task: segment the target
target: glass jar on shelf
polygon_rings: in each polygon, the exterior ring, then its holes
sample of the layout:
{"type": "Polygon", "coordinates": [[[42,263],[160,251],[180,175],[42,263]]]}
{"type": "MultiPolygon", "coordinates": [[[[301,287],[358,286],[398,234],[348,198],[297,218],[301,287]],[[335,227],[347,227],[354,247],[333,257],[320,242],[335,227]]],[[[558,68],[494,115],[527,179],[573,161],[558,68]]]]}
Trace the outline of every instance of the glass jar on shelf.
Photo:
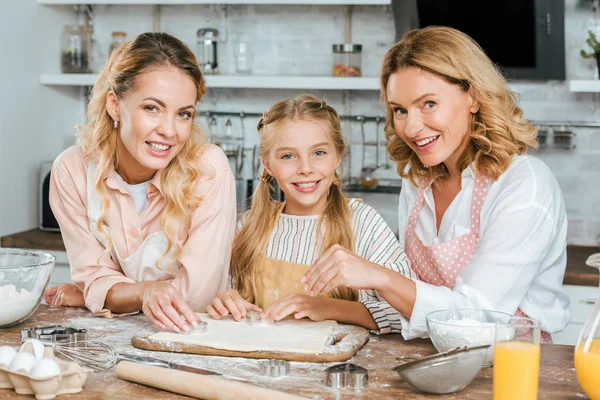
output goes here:
{"type": "Polygon", "coordinates": [[[61,71],[64,73],[90,73],[90,54],[91,46],[92,28],[84,25],[65,25],[61,37],[61,71]]]}
{"type": "Polygon", "coordinates": [[[343,44],[333,44],[333,77],[361,77],[362,47],[362,45],[349,43],[343,44]]]}
{"type": "Polygon", "coordinates": [[[118,47],[126,41],[126,32],[122,31],[113,31],[111,35],[111,43],[109,49],[108,57],[110,58],[111,53],[118,47]]]}
{"type": "MultiPolygon", "coordinates": [[[[598,297],[593,307],[592,311],[582,329],[575,349],[574,358],[575,369],[580,384],[585,393],[592,400],[600,400],[600,301],[600,292],[599,290],[598,297]]],[[[585,262],[588,266],[600,269],[600,252],[590,256],[585,262]]]]}

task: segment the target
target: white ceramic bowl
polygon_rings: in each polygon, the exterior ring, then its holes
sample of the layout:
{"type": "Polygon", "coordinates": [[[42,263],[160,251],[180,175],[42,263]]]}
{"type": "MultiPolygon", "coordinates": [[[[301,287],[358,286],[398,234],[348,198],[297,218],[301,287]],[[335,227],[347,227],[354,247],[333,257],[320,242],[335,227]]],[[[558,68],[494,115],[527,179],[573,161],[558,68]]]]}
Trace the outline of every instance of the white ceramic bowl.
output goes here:
{"type": "Polygon", "coordinates": [[[27,319],[38,307],[49,279],[52,270],[55,264],[55,257],[48,253],[43,252],[8,248],[0,248],[0,328],[4,328],[19,324],[27,319]]]}
{"type": "Polygon", "coordinates": [[[445,352],[451,349],[462,346],[470,347],[488,344],[492,345],[488,348],[484,366],[487,367],[493,365],[495,333],[495,324],[498,319],[511,316],[510,314],[496,311],[477,309],[447,309],[432,312],[426,315],[426,320],[431,340],[433,344],[439,352],[445,352]]]}

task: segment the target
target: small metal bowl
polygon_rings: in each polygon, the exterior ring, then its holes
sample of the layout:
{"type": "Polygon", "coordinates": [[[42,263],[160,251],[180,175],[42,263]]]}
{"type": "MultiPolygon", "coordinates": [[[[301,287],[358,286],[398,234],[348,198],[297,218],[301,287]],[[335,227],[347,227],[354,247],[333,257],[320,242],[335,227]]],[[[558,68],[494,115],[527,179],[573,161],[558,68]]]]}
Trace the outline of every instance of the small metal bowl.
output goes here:
{"type": "Polygon", "coordinates": [[[406,362],[394,368],[400,377],[416,389],[427,393],[444,394],[454,393],[461,390],[469,384],[483,367],[489,345],[484,345],[473,347],[460,347],[447,352],[441,353],[411,361],[406,362]]]}

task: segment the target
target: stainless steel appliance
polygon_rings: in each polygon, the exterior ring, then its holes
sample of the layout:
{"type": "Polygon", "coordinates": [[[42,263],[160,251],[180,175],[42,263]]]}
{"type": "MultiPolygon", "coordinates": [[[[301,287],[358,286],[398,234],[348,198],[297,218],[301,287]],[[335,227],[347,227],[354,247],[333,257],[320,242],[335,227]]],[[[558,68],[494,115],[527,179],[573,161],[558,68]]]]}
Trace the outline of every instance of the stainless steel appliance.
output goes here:
{"type": "Polygon", "coordinates": [[[51,209],[49,201],[50,177],[52,166],[52,161],[44,162],[40,165],[39,183],[40,181],[39,192],[39,229],[47,231],[60,231],[58,223],[51,209]]]}

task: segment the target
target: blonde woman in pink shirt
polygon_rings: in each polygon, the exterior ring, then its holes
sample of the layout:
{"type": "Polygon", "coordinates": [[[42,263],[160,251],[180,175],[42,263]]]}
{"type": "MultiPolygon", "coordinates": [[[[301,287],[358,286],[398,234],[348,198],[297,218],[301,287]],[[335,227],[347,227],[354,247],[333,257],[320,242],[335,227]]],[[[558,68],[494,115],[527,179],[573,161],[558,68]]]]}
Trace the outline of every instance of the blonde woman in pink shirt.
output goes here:
{"type": "Polygon", "coordinates": [[[99,76],[88,109],[88,124],[81,129],[77,145],[66,150],[55,160],[51,174],[50,203],[59,224],[69,259],[73,284],[46,289],[46,301],[52,305],[85,306],[97,315],[107,317],[143,311],[159,329],[187,331],[199,321],[195,311],[203,311],[213,298],[227,287],[231,245],[235,227],[235,182],[226,157],[218,147],[204,143],[202,132],[194,123],[195,105],[205,93],[205,82],[193,52],[181,41],[165,33],[144,33],[114,51],[99,76]]]}

